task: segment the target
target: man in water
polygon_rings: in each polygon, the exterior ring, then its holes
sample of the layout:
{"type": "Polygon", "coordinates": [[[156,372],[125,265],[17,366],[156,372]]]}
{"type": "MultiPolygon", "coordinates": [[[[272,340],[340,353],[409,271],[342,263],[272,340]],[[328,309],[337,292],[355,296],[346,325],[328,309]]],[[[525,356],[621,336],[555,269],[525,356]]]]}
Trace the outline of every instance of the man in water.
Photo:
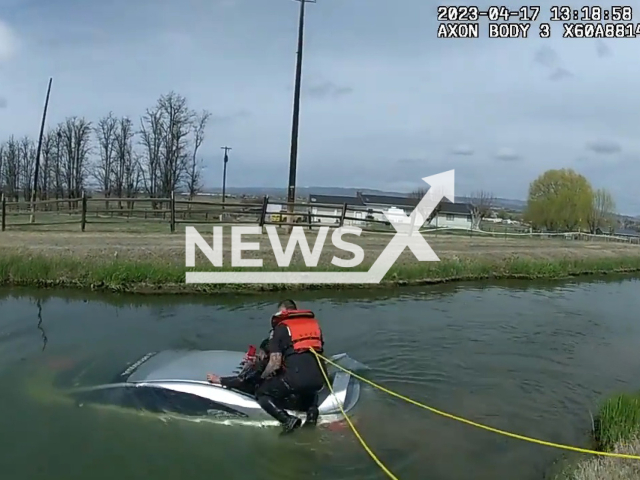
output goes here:
{"type": "Polygon", "coordinates": [[[306,310],[298,310],[296,304],[291,300],[283,300],[278,306],[278,311],[271,319],[272,330],[269,343],[269,362],[260,377],[264,380],[256,392],[256,398],[263,409],[282,424],[285,434],[299,427],[302,422],[298,417],[290,415],[276,404],[294,394],[300,399],[306,414],[306,425],[316,425],[318,418],[318,394],[325,382],[322,368],[312,350],[322,354],[324,344],[322,332],[313,312],[306,310]]]}
{"type": "Polygon", "coordinates": [[[207,374],[207,380],[211,383],[218,384],[225,388],[238,390],[253,396],[257,389],[263,382],[261,375],[266,367],[268,362],[268,347],[269,339],[265,339],[260,345],[255,355],[255,358],[248,358],[242,371],[236,376],[220,377],[214,374],[207,374]]]}

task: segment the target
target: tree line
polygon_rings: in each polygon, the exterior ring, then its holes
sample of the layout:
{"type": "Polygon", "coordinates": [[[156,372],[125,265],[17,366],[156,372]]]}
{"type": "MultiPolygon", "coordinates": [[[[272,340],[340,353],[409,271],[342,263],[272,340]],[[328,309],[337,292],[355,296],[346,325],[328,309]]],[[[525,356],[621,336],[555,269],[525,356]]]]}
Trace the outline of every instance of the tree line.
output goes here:
{"type": "Polygon", "coordinates": [[[553,169],[545,172],[530,184],[527,205],[524,218],[533,228],[551,231],[566,231],[587,230],[592,233],[607,232],[614,228],[618,222],[616,215],[616,204],[610,192],[605,189],[595,189],[585,177],[571,169],[553,169]]]}
{"type": "MultiPolygon", "coordinates": [[[[37,190],[37,199],[79,199],[91,182],[108,198],[130,198],[142,193],[152,198],[166,198],[175,190],[184,189],[192,198],[202,187],[203,162],[197,155],[204,140],[210,113],[205,110],[198,112],[190,108],[186,98],[174,92],[160,96],[153,107],[147,109],[137,123],[125,116],[116,116],[111,112],[94,123],[82,117],[72,116],[46,131],[42,140],[37,190]]],[[[37,141],[28,136],[17,138],[13,136],[0,144],[0,190],[9,201],[31,200],[35,180],[37,141]]]]}
{"type": "MultiPolygon", "coordinates": [[[[557,231],[575,231],[579,229],[595,233],[607,233],[617,225],[616,204],[610,192],[605,189],[595,189],[585,177],[571,169],[553,169],[545,172],[530,184],[527,203],[522,219],[536,230],[557,231]]],[[[468,203],[472,221],[472,228],[480,228],[481,222],[495,211],[495,197],[490,191],[478,190],[464,200],[468,203]]],[[[427,189],[421,188],[408,195],[417,202],[425,195],[427,189]]],[[[498,218],[508,218],[507,211],[496,212],[498,218]]],[[[437,213],[437,208],[433,215],[437,213]]]]}

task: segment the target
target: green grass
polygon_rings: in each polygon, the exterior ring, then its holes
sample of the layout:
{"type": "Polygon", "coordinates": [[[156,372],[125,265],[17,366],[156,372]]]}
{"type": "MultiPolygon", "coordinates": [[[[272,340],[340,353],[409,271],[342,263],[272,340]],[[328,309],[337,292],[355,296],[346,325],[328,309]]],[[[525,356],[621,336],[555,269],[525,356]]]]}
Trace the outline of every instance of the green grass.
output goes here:
{"type": "Polygon", "coordinates": [[[594,435],[597,447],[603,451],[613,451],[617,444],[628,441],[636,436],[640,434],[640,392],[633,394],[620,394],[606,400],[602,405],[594,422],[594,435]]]}
{"type": "MultiPolygon", "coordinates": [[[[594,420],[593,431],[594,448],[599,451],[635,455],[640,455],[640,392],[619,394],[606,399],[600,406],[594,420]]],[[[548,477],[556,480],[637,480],[640,476],[640,461],[632,459],[596,456],[574,455],[564,459],[558,464],[556,474],[548,477]]]]}
{"type": "MultiPolygon", "coordinates": [[[[25,255],[15,254],[0,254],[0,284],[42,287],[56,286],[112,290],[124,292],[157,293],[206,293],[226,291],[245,292],[329,288],[323,285],[184,285],[184,275],[189,269],[177,264],[146,260],[142,261],[106,257],[76,258],[68,256],[25,255]]],[[[429,262],[395,265],[380,285],[414,285],[487,279],[558,279],[581,275],[640,272],[640,256],[626,257],[559,260],[555,261],[514,258],[500,259],[444,259],[439,262],[429,262]]],[[[317,271],[341,271],[332,266],[313,269],[317,271]]],[[[369,266],[361,266],[358,270],[366,270],[369,266]]],[[[296,270],[312,270],[309,268],[296,268],[296,270]]],[[[232,269],[246,271],[257,269],[232,269]]],[[[339,287],[331,284],[330,289],[339,287]]],[[[203,268],[193,270],[213,270],[203,268]]],[[[355,288],[351,284],[346,288],[355,288]]]]}

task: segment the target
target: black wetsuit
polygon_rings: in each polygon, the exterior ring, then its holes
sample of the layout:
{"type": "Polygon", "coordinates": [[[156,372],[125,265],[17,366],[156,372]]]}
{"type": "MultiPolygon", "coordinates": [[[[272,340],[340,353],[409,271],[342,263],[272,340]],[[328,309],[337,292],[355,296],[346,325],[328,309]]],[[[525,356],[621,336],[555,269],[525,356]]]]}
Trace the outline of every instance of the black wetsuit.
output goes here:
{"type": "Polygon", "coordinates": [[[256,391],[256,398],[263,409],[272,416],[284,424],[289,424],[292,420],[280,407],[283,401],[293,396],[297,397],[300,403],[300,410],[307,412],[307,421],[314,424],[317,419],[318,413],[317,409],[318,393],[326,383],[315,356],[312,352],[294,353],[293,344],[288,330],[285,325],[277,325],[273,331],[273,335],[269,344],[269,351],[282,353],[286,367],[283,372],[265,380],[256,391]]]}
{"type": "Polygon", "coordinates": [[[261,362],[256,359],[256,363],[246,370],[236,376],[220,377],[220,384],[226,388],[238,390],[253,396],[262,382],[261,374],[263,372],[267,362],[261,362]]]}

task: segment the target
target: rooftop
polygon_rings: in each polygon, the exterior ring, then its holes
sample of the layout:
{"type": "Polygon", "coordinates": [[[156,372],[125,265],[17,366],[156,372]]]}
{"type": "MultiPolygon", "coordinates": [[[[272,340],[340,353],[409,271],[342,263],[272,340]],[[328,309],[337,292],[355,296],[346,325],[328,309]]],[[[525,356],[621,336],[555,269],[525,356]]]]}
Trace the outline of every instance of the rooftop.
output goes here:
{"type": "Polygon", "coordinates": [[[373,204],[388,205],[408,207],[414,208],[418,203],[418,199],[410,197],[392,196],[378,195],[374,195],[364,194],[360,193],[359,196],[364,204],[373,204]]]}
{"type": "MultiPolygon", "coordinates": [[[[357,193],[357,196],[346,196],[313,194],[309,195],[309,202],[313,203],[333,205],[341,205],[362,206],[379,205],[400,207],[414,209],[418,203],[418,199],[410,197],[378,195],[357,193]]],[[[468,215],[471,214],[471,205],[467,203],[452,203],[444,198],[440,205],[440,212],[446,214],[468,215]]]]}
{"type": "Polygon", "coordinates": [[[471,205],[467,203],[452,203],[445,199],[440,203],[440,213],[445,214],[471,215],[471,205]]]}
{"type": "Polygon", "coordinates": [[[362,200],[358,197],[345,196],[333,195],[326,195],[318,194],[320,195],[310,194],[309,197],[309,202],[311,203],[328,204],[343,205],[346,203],[350,205],[364,206],[362,200]]]}

